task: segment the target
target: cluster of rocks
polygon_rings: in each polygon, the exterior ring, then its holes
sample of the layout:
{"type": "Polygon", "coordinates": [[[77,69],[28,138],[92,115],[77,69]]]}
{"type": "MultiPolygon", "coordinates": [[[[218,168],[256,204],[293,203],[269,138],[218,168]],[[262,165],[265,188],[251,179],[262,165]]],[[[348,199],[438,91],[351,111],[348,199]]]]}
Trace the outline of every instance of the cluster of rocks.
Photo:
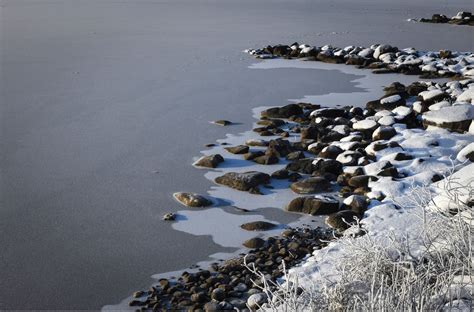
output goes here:
{"type": "Polygon", "coordinates": [[[268,300],[267,296],[259,289],[263,281],[255,277],[244,265],[253,266],[265,275],[266,281],[274,281],[281,276],[283,260],[287,266],[293,266],[300,262],[305,256],[327,245],[327,242],[334,238],[332,231],[320,228],[312,229],[307,228],[287,229],[280,236],[266,239],[256,238],[246,241],[245,245],[251,249],[246,256],[242,255],[237,258],[226,261],[221,264],[215,263],[207,270],[200,270],[196,272],[183,272],[178,279],[162,279],[148,290],[135,292],[129,305],[141,310],[166,311],[172,310],[187,311],[218,311],[227,310],[254,311],[268,300]]]}
{"type": "Polygon", "coordinates": [[[474,26],[474,17],[471,12],[458,12],[455,16],[451,17],[447,17],[446,15],[440,14],[436,14],[432,15],[431,19],[422,18],[418,20],[420,21],[418,22],[431,23],[443,23],[441,24],[447,23],[457,25],[465,25],[474,26]]]}
{"type": "Polygon", "coordinates": [[[245,50],[245,52],[262,59],[279,57],[288,58],[302,58],[309,61],[319,61],[327,63],[338,63],[357,66],[359,68],[371,69],[373,73],[379,74],[386,73],[400,73],[410,75],[418,75],[423,78],[431,78],[470,77],[474,76],[474,56],[470,53],[463,53],[446,50],[442,50],[438,52],[429,52],[419,51],[413,48],[397,49],[399,48],[386,44],[375,44],[369,47],[363,47],[349,46],[342,48],[334,47],[330,45],[320,46],[312,46],[295,42],[290,45],[281,45],[269,46],[259,49],[251,49],[245,50]]]}
{"type": "MultiPolygon", "coordinates": [[[[365,109],[359,107],[327,108],[312,104],[302,103],[270,108],[262,112],[258,125],[253,131],[264,137],[260,140],[251,140],[239,145],[226,148],[229,153],[242,155],[244,159],[263,165],[271,165],[281,162],[282,157],[290,162],[283,169],[277,170],[270,174],[254,171],[241,173],[235,172],[228,172],[216,178],[214,182],[241,191],[245,191],[254,194],[262,194],[260,187],[271,187],[271,180],[289,180],[292,192],[302,195],[286,205],[287,211],[319,215],[328,215],[326,223],[341,232],[362,217],[371,200],[382,200],[385,194],[371,191],[370,183],[376,181],[381,177],[390,177],[394,179],[404,179],[407,173],[400,173],[392,163],[414,159],[413,155],[408,154],[393,138],[399,134],[394,124],[408,128],[424,128],[435,126],[458,132],[473,131],[474,105],[474,80],[465,80],[441,83],[422,81],[415,82],[407,86],[396,82],[384,88],[385,95],[379,99],[367,103],[365,109]],[[289,140],[288,135],[299,136],[299,140],[289,140]],[[343,201],[328,194],[337,192],[343,201]],[[267,140],[263,138],[270,135],[272,139],[267,140]]],[[[224,156],[216,154],[208,157],[225,161],[224,156]]]]}

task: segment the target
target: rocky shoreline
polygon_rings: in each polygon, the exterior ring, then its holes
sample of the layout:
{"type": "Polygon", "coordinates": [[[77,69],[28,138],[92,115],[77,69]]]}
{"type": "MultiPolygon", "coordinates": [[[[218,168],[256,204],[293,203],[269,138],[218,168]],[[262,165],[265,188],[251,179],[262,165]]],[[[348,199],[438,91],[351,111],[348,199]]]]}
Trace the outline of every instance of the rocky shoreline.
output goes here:
{"type": "Polygon", "coordinates": [[[471,12],[458,12],[455,16],[449,17],[445,15],[441,14],[436,14],[432,15],[431,19],[423,18],[422,18],[417,21],[421,22],[426,23],[448,24],[459,25],[463,25],[474,26],[474,17],[471,12]]]}
{"type": "MultiPolygon", "coordinates": [[[[272,188],[271,181],[284,180],[290,182],[289,187],[297,196],[283,207],[287,212],[326,216],[326,223],[331,229],[296,228],[284,230],[281,236],[266,238],[255,237],[242,243],[249,249],[246,261],[254,264],[272,282],[281,277],[282,260],[289,267],[297,265],[315,250],[322,248],[331,240],[341,235],[352,225],[358,224],[368,208],[381,204],[392,188],[398,187],[421,172],[409,172],[412,166],[424,167],[423,182],[430,183],[440,180],[447,161],[445,154],[447,140],[457,141],[451,148],[467,161],[474,161],[473,139],[468,133],[473,133],[474,104],[474,80],[467,78],[473,74],[471,53],[446,52],[420,52],[413,49],[400,50],[388,45],[375,45],[369,48],[355,47],[340,49],[328,46],[312,47],[295,44],[287,46],[281,45],[246,51],[258,58],[294,57],[333,63],[344,63],[364,68],[373,68],[375,73],[396,72],[434,78],[454,78],[447,83],[420,81],[407,85],[395,82],[384,89],[385,96],[367,103],[365,108],[357,107],[330,108],[308,103],[297,103],[263,110],[254,132],[263,138],[224,148],[227,154],[242,155],[243,160],[266,166],[277,164],[283,159],[289,162],[284,169],[277,170],[270,174],[256,171],[240,172],[228,172],[216,178],[214,183],[242,192],[264,197],[262,189],[272,188]],[[433,128],[442,130],[442,135],[424,136],[430,140],[407,144],[414,136],[422,136],[433,128]],[[300,137],[296,141],[287,138],[300,137]]],[[[259,281],[243,266],[244,254],[221,265],[215,263],[209,268],[195,273],[183,272],[177,280],[163,279],[149,290],[136,292],[128,305],[145,310],[231,310],[235,308],[241,311],[254,310],[268,299],[258,288],[259,281]]],[[[173,194],[176,200],[187,207],[209,207],[217,204],[215,199],[204,195],[182,192],[173,194]]],[[[226,161],[226,154],[211,154],[200,158],[193,164],[197,167],[216,168],[226,161]]],[[[264,231],[274,228],[275,224],[263,221],[242,224],[241,228],[248,231],[264,231]]],[[[163,219],[173,221],[175,214],[166,214],[163,219]]],[[[215,122],[225,126],[231,122],[215,122]]]]}

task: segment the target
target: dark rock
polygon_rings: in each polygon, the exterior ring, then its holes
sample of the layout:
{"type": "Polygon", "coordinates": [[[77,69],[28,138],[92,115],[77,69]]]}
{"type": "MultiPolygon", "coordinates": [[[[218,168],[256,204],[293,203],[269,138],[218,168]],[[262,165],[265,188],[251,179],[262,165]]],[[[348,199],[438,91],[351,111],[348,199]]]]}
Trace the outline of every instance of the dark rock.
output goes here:
{"type": "Polygon", "coordinates": [[[358,176],[355,176],[349,179],[348,183],[349,185],[350,186],[354,188],[364,187],[368,187],[369,182],[372,181],[376,181],[379,179],[378,178],[373,176],[367,175],[362,175],[358,176]]]}
{"type": "Polygon", "coordinates": [[[316,162],[315,166],[315,170],[312,171],[317,171],[321,174],[332,173],[330,174],[338,175],[343,172],[343,167],[341,163],[339,161],[331,159],[326,159],[328,160],[320,160],[316,162]]]}
{"type": "Polygon", "coordinates": [[[270,230],[276,227],[277,226],[276,224],[264,221],[254,221],[256,222],[251,222],[243,224],[240,227],[245,230],[250,231],[265,231],[270,230]]]}
{"type": "Polygon", "coordinates": [[[331,145],[326,147],[319,153],[319,157],[332,159],[336,159],[338,155],[342,153],[343,151],[340,147],[333,145],[331,145]]]}
{"type": "Polygon", "coordinates": [[[315,112],[312,113],[314,118],[319,117],[331,118],[333,119],[339,117],[345,117],[346,115],[346,111],[342,109],[334,108],[323,108],[319,109],[315,112]]]}
{"type": "Polygon", "coordinates": [[[216,168],[220,163],[224,162],[224,158],[219,154],[212,154],[214,155],[204,156],[197,160],[194,164],[194,166],[212,168],[216,168]]]}
{"type": "Polygon", "coordinates": [[[276,171],[271,174],[271,178],[278,179],[288,179],[290,175],[289,171],[285,169],[281,169],[276,171]]]}
{"type": "Polygon", "coordinates": [[[359,215],[362,215],[367,209],[369,202],[368,198],[366,196],[360,195],[353,195],[351,196],[350,196],[344,200],[344,204],[348,206],[351,210],[359,215]]]}
{"type": "Polygon", "coordinates": [[[249,149],[249,147],[245,145],[240,145],[232,147],[227,147],[224,149],[233,154],[243,154],[248,153],[249,149]]]}
{"type": "Polygon", "coordinates": [[[210,206],[214,203],[213,202],[207,198],[205,196],[193,193],[178,192],[173,194],[174,197],[177,201],[186,206],[193,207],[205,207],[210,206]]]}
{"type": "Polygon", "coordinates": [[[253,152],[249,152],[243,155],[243,158],[246,160],[253,160],[258,157],[265,155],[266,154],[262,151],[257,151],[253,152]]]}
{"type": "Polygon", "coordinates": [[[277,156],[273,155],[262,155],[264,156],[260,156],[253,159],[253,161],[259,164],[266,165],[270,165],[275,164],[279,162],[279,158],[277,156]]]}
{"type": "Polygon", "coordinates": [[[296,212],[300,212],[313,215],[321,215],[330,214],[338,211],[339,207],[339,202],[335,199],[331,197],[325,196],[314,196],[309,197],[299,197],[292,200],[286,207],[286,211],[296,212]]]}
{"type": "Polygon", "coordinates": [[[261,116],[271,118],[288,118],[291,116],[303,114],[303,110],[299,105],[295,104],[291,104],[281,107],[274,107],[261,112],[261,116]]]}
{"type": "Polygon", "coordinates": [[[296,160],[305,158],[305,156],[304,152],[300,151],[290,152],[286,157],[286,159],[291,161],[292,160],[296,160]]]}
{"type": "Polygon", "coordinates": [[[224,300],[226,295],[224,290],[220,288],[217,288],[212,291],[211,297],[213,300],[220,301],[224,300]]]}
{"type": "Polygon", "coordinates": [[[381,140],[388,140],[395,136],[397,132],[396,131],[393,127],[389,126],[380,126],[380,127],[376,129],[373,133],[372,138],[374,141],[381,140]]]}
{"type": "Polygon", "coordinates": [[[177,216],[176,215],[175,213],[168,213],[166,214],[161,218],[165,221],[175,221],[177,216]]]}
{"type": "Polygon", "coordinates": [[[313,159],[307,158],[302,159],[296,160],[288,164],[286,167],[287,170],[306,174],[311,174],[315,169],[316,171],[316,166],[313,165],[313,159]]]}
{"type": "Polygon", "coordinates": [[[398,161],[411,160],[413,159],[413,156],[410,155],[405,153],[400,152],[395,155],[394,160],[398,161]]]}
{"type": "Polygon", "coordinates": [[[406,90],[407,90],[408,95],[412,96],[416,96],[420,93],[427,90],[427,86],[419,82],[414,82],[408,86],[406,90]]]}
{"type": "Polygon", "coordinates": [[[270,181],[270,176],[264,173],[253,171],[249,171],[251,172],[247,172],[241,173],[231,172],[227,173],[222,176],[216,178],[215,182],[219,184],[225,185],[232,188],[243,191],[248,191],[263,184],[268,184],[270,181]]]}
{"type": "Polygon", "coordinates": [[[297,182],[291,183],[290,187],[295,193],[302,194],[311,194],[329,191],[331,190],[331,186],[330,182],[323,178],[319,177],[310,177],[297,182]]]}
{"type": "Polygon", "coordinates": [[[227,120],[219,120],[212,122],[217,125],[223,126],[227,126],[232,124],[233,123],[227,120]]]}
{"type": "Polygon", "coordinates": [[[350,227],[350,225],[358,224],[357,223],[356,219],[360,217],[359,216],[358,214],[350,210],[343,210],[330,215],[326,218],[325,223],[332,228],[333,228],[339,231],[343,231],[350,227]]]}
{"type": "Polygon", "coordinates": [[[317,139],[319,134],[319,131],[318,127],[314,126],[309,126],[311,127],[302,128],[301,131],[300,136],[301,140],[312,139],[317,139]]]}
{"type": "Polygon", "coordinates": [[[291,49],[288,45],[277,45],[273,47],[272,52],[274,56],[286,56],[290,54],[292,50],[291,49]]]}
{"type": "Polygon", "coordinates": [[[253,249],[263,247],[265,244],[265,240],[264,240],[261,238],[256,237],[246,240],[243,244],[243,246],[253,249]]]}

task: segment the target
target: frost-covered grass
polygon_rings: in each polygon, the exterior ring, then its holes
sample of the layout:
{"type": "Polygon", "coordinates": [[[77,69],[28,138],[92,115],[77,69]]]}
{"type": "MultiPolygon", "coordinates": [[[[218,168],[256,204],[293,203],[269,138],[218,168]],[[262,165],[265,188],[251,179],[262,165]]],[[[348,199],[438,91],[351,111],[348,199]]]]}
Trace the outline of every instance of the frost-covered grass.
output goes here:
{"type": "Polygon", "coordinates": [[[417,227],[411,227],[409,231],[387,231],[385,235],[376,235],[367,230],[363,236],[346,235],[337,242],[340,248],[336,258],[332,259],[332,274],[321,274],[319,279],[302,275],[292,271],[284,271],[284,281],[277,283],[265,282],[265,277],[253,268],[248,267],[261,279],[256,283],[271,300],[260,308],[266,311],[466,311],[472,311],[473,305],[474,264],[473,249],[473,229],[474,223],[472,207],[473,190],[471,181],[464,179],[457,180],[456,175],[452,175],[438,184],[439,189],[434,192],[432,188],[416,187],[402,200],[404,206],[399,209],[407,209],[411,211],[411,217],[417,219],[417,227]]]}

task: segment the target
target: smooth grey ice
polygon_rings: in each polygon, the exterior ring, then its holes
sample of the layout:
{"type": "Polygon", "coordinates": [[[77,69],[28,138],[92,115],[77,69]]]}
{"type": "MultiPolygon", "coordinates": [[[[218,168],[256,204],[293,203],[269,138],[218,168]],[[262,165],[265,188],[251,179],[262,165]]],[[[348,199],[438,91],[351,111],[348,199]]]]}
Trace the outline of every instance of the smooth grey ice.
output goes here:
{"type": "Polygon", "coordinates": [[[150,0],[2,0],[0,4],[0,302],[0,309],[94,309],[122,300],[134,290],[149,287],[151,274],[181,269],[207,258],[212,252],[227,251],[204,236],[195,236],[174,230],[160,219],[165,212],[180,209],[170,195],[177,191],[207,192],[211,183],[190,165],[204,145],[224,136],[226,131],[237,133],[249,129],[252,122],[251,109],[258,106],[285,104],[287,99],[311,95],[342,92],[360,92],[353,81],[358,77],[333,70],[308,70],[294,69],[252,70],[247,67],[255,61],[241,52],[245,48],[296,41],[318,45],[367,45],[378,42],[421,49],[473,50],[473,31],[468,27],[411,23],[408,18],[427,17],[434,13],[454,14],[460,10],[472,10],[472,1],[447,1],[405,0],[273,1],[225,0],[217,1],[183,0],[156,1],[150,0]],[[242,123],[228,130],[207,123],[222,118],[242,123]]]}

